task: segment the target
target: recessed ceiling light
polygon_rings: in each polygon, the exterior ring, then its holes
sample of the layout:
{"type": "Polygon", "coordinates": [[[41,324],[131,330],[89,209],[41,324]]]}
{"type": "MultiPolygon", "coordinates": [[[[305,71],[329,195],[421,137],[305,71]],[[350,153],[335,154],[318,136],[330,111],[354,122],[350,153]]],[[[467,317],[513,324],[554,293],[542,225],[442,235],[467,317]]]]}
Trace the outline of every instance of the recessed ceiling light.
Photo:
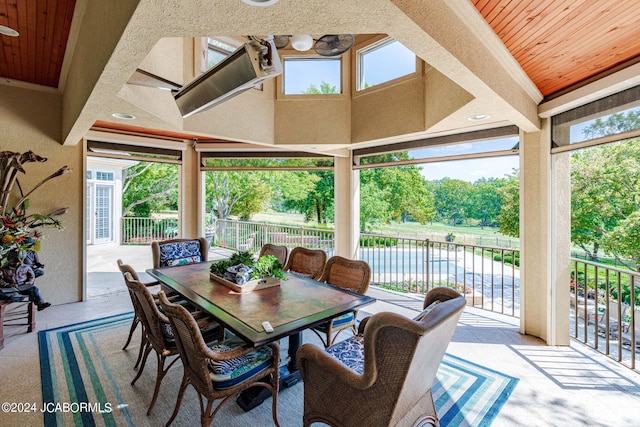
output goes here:
{"type": "Polygon", "coordinates": [[[277,3],[280,0],[241,0],[244,2],[250,5],[257,6],[269,6],[277,3]]]}
{"type": "Polygon", "coordinates": [[[124,113],[113,113],[112,116],[119,119],[130,120],[132,120],[136,119],[136,116],[130,114],[124,113]]]}
{"type": "Polygon", "coordinates": [[[475,121],[480,121],[488,119],[490,116],[486,114],[478,114],[468,117],[468,120],[475,121]]]}
{"type": "Polygon", "coordinates": [[[0,25],[0,34],[9,36],[14,37],[15,37],[19,36],[19,32],[15,30],[12,28],[6,26],[0,25]]]}

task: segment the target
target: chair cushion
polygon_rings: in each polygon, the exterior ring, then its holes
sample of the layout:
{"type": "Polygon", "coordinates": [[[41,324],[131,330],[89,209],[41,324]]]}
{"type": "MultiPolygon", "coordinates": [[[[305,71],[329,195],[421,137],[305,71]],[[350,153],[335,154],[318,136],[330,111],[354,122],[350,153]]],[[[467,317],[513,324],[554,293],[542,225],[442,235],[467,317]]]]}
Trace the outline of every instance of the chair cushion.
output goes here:
{"type": "Polygon", "coordinates": [[[189,264],[202,261],[200,249],[200,240],[191,240],[193,241],[177,242],[164,244],[160,246],[160,266],[171,266],[189,264]]]}
{"type": "Polygon", "coordinates": [[[335,358],[349,368],[359,374],[362,374],[364,370],[364,335],[357,335],[332,345],[325,350],[329,355],[335,358]]]}
{"type": "MultiPolygon", "coordinates": [[[[339,316],[332,319],[333,324],[333,328],[338,328],[344,325],[349,325],[353,324],[354,320],[354,312],[350,312],[339,316]]],[[[326,332],[329,323],[324,323],[313,328],[320,331],[326,332]]]]}
{"type": "Polygon", "coordinates": [[[200,255],[196,255],[198,256],[193,256],[182,258],[170,260],[167,261],[166,265],[169,266],[175,266],[184,265],[201,262],[202,260],[200,255]]]}
{"type": "MultiPolygon", "coordinates": [[[[253,351],[235,359],[224,361],[218,361],[210,360],[209,364],[210,374],[214,389],[219,390],[225,390],[238,385],[248,380],[271,366],[273,356],[271,347],[264,346],[258,348],[253,351]]],[[[234,337],[227,340],[221,343],[210,347],[212,349],[219,352],[227,352],[246,345],[242,340],[234,337]]]]}

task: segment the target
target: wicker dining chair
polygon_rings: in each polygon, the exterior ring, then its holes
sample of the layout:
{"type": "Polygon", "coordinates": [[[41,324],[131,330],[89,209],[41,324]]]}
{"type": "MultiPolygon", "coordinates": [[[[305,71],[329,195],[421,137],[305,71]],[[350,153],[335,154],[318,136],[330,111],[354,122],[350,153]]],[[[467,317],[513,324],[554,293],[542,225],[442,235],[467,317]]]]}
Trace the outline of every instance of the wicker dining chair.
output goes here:
{"type": "Polygon", "coordinates": [[[307,427],[316,422],[345,427],[358,426],[408,426],[427,425],[438,426],[439,422],[431,390],[438,370],[466,303],[465,298],[451,289],[455,295],[438,290],[433,296],[437,300],[437,304],[431,304],[415,319],[410,319],[399,314],[390,312],[381,312],[369,317],[367,322],[361,322],[358,335],[324,349],[312,344],[305,344],[297,351],[297,362],[303,379],[304,393],[303,426],[307,427]]]}
{"type": "Polygon", "coordinates": [[[153,268],[182,265],[200,262],[204,262],[208,260],[208,244],[204,237],[190,239],[186,238],[171,239],[160,241],[154,241],[151,243],[153,268]]]}
{"type": "MultiPolygon", "coordinates": [[[[179,358],[175,342],[168,319],[159,309],[154,297],[146,287],[127,272],[125,276],[125,282],[129,290],[134,296],[140,312],[140,319],[145,334],[144,349],[140,367],[137,374],[131,382],[133,386],[143,373],[150,351],[155,351],[157,362],[157,368],[156,381],[152,398],[147,413],[150,414],[157,400],[162,380],[168,371],[179,358]],[[167,361],[174,356],[177,356],[166,365],[167,361]]],[[[220,340],[222,336],[222,328],[214,319],[196,311],[195,315],[199,317],[199,330],[208,342],[220,340]]]]}
{"type": "Polygon", "coordinates": [[[258,258],[268,255],[272,255],[276,257],[284,267],[286,264],[289,252],[287,247],[283,245],[276,245],[269,243],[265,243],[262,247],[259,253],[258,258]]]}
{"type": "Polygon", "coordinates": [[[158,298],[168,318],[175,337],[176,345],[183,364],[183,376],[174,411],[166,425],[170,425],[178,414],[186,388],[192,384],[198,395],[201,413],[201,426],[209,426],[220,409],[230,398],[242,391],[255,386],[267,387],[272,393],[272,417],[275,425],[279,426],[277,414],[277,402],[279,383],[279,345],[274,342],[258,348],[249,347],[238,338],[231,338],[209,348],[198,331],[196,322],[189,312],[181,306],[168,301],[162,290],[158,298]],[[213,403],[218,399],[223,400],[213,409],[213,403]]]}
{"type": "MultiPolygon", "coordinates": [[[[137,368],[143,355],[143,350],[146,338],[144,328],[141,322],[142,313],[136,298],[132,291],[129,289],[129,294],[134,310],[134,315],[128,336],[122,350],[126,350],[131,341],[134,332],[139,324],[141,327],[141,340],[139,352],[134,368],[137,368]]],[[[117,263],[118,267],[124,278],[125,273],[129,273],[134,280],[139,281],[139,278],[136,271],[128,264],[124,264],[122,260],[118,258],[117,263]]],[[[158,285],[159,281],[154,281],[142,284],[147,287],[158,285]]]]}
{"type": "MultiPolygon", "coordinates": [[[[333,256],[327,262],[319,280],[326,283],[356,292],[360,294],[365,294],[369,287],[371,276],[371,270],[369,266],[365,261],[353,260],[338,256],[333,256]]],[[[326,347],[332,345],[341,331],[351,329],[354,335],[357,333],[356,326],[357,310],[336,317],[311,329],[320,337],[326,347]]]]}
{"type": "Polygon", "coordinates": [[[285,271],[289,271],[316,279],[319,279],[323,271],[327,258],[326,254],[323,250],[315,249],[309,249],[301,247],[296,247],[291,252],[284,268],[285,271]]]}

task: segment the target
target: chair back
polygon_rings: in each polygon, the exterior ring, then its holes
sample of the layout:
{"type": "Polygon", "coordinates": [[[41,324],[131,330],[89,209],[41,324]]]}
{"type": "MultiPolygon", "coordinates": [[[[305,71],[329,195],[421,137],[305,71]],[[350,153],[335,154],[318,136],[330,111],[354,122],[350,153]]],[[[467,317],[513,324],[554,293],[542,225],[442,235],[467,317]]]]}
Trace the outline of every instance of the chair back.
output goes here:
{"type": "Polygon", "coordinates": [[[284,268],[285,271],[289,271],[310,277],[314,279],[319,279],[322,274],[327,258],[326,253],[322,250],[317,249],[317,250],[300,247],[296,247],[291,252],[284,268]]]}
{"type": "Polygon", "coordinates": [[[153,263],[153,268],[158,268],[168,266],[173,266],[208,261],[208,247],[206,239],[203,237],[192,239],[172,239],[160,241],[153,241],[151,244],[153,263]]]}
{"type": "Polygon", "coordinates": [[[131,276],[133,280],[139,281],[139,276],[138,276],[136,271],[129,265],[128,264],[124,264],[122,260],[118,258],[117,263],[118,267],[124,278],[125,274],[125,273],[129,273],[131,276]]]}
{"type": "Polygon", "coordinates": [[[134,280],[128,271],[125,275],[125,282],[129,290],[134,297],[140,311],[139,316],[142,323],[145,329],[147,337],[149,341],[157,352],[161,353],[166,349],[165,336],[162,331],[163,324],[168,326],[168,319],[159,310],[148,288],[137,280],[134,280]]]}
{"type": "Polygon", "coordinates": [[[419,425],[416,420],[426,420],[432,425],[439,425],[431,390],[438,370],[462,312],[467,304],[465,298],[460,294],[436,288],[432,295],[425,298],[431,303],[437,300],[437,304],[432,305],[414,320],[393,312],[379,312],[365,319],[361,323],[363,334],[340,342],[324,350],[313,344],[304,344],[298,351],[296,356],[304,384],[304,426],[318,421],[333,425],[402,426],[419,425]],[[341,390],[338,394],[331,394],[332,390],[341,390]]]}
{"type": "Polygon", "coordinates": [[[185,375],[196,389],[200,393],[209,396],[214,393],[212,382],[209,378],[209,374],[208,363],[209,359],[205,350],[207,347],[196,321],[190,313],[183,306],[169,302],[164,292],[160,291],[158,295],[160,303],[168,319],[175,338],[176,346],[182,361],[185,375]]]}
{"type": "Polygon", "coordinates": [[[264,256],[268,255],[272,255],[276,257],[284,267],[286,264],[288,256],[288,252],[289,252],[287,247],[283,245],[275,245],[270,243],[266,243],[268,244],[263,245],[259,253],[258,258],[264,256]]]}
{"type": "Polygon", "coordinates": [[[379,380],[374,386],[379,389],[379,393],[394,397],[380,406],[389,408],[390,425],[399,424],[401,420],[417,420],[424,409],[419,405],[414,406],[418,396],[431,396],[431,390],[438,370],[462,312],[466,305],[465,297],[459,296],[438,304],[419,321],[415,321],[394,313],[384,312],[373,315],[367,324],[364,337],[365,347],[365,372],[377,369],[379,380]]]}
{"type": "Polygon", "coordinates": [[[368,264],[364,261],[352,260],[339,256],[333,256],[327,261],[324,269],[322,275],[319,280],[343,288],[352,290],[361,294],[365,294],[369,287],[371,276],[371,270],[368,264]]]}

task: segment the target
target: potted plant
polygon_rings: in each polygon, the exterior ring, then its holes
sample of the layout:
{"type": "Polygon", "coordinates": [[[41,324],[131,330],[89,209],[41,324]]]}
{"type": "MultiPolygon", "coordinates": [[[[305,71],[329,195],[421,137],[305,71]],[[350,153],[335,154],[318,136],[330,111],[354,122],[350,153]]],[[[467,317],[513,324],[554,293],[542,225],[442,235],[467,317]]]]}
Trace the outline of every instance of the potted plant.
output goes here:
{"type": "Polygon", "coordinates": [[[0,266],[6,266],[8,253],[16,253],[24,261],[29,252],[36,252],[40,250],[42,234],[39,228],[46,227],[62,229],[62,224],[57,217],[67,212],[67,208],[58,208],[46,214],[36,213],[28,214],[29,204],[29,196],[41,186],[52,179],[70,172],[68,167],[64,166],[42,180],[29,191],[24,192],[18,180],[18,173],[26,173],[23,166],[27,163],[45,163],[47,159],[39,156],[30,151],[23,153],[4,151],[0,153],[0,184],[2,185],[0,195],[0,211],[1,215],[0,232],[0,266]],[[18,199],[12,208],[8,206],[15,184],[18,190],[18,199]]]}
{"type": "Polygon", "coordinates": [[[256,260],[250,251],[240,251],[235,253],[228,259],[215,262],[210,266],[211,279],[228,287],[239,292],[248,292],[280,285],[280,281],[284,279],[284,274],[281,263],[275,256],[271,255],[262,256],[256,260]]]}

